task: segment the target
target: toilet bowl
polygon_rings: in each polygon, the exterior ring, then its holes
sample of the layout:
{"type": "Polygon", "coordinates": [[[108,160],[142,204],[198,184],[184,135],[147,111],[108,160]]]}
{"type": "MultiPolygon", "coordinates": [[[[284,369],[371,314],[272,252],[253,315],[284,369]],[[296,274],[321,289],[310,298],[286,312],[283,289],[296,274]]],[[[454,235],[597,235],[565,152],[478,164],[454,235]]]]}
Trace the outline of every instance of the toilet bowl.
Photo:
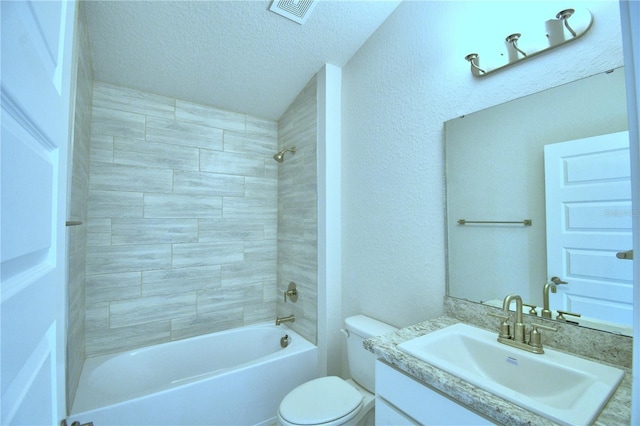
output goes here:
{"type": "Polygon", "coordinates": [[[281,403],[278,415],[279,424],[285,426],[316,425],[330,426],[347,424],[356,425],[370,412],[374,404],[374,395],[359,386],[352,380],[344,380],[335,376],[329,376],[316,379],[303,384],[292,391],[285,397],[281,403]]]}
{"type": "Polygon", "coordinates": [[[301,385],[289,392],[281,402],[278,412],[278,424],[284,426],[320,425],[324,426],[347,425],[374,425],[374,406],[375,402],[374,387],[375,355],[363,348],[364,339],[388,333],[398,329],[363,315],[358,315],[345,319],[347,342],[347,349],[350,371],[353,378],[347,380],[334,376],[324,377],[312,380],[301,385]]]}

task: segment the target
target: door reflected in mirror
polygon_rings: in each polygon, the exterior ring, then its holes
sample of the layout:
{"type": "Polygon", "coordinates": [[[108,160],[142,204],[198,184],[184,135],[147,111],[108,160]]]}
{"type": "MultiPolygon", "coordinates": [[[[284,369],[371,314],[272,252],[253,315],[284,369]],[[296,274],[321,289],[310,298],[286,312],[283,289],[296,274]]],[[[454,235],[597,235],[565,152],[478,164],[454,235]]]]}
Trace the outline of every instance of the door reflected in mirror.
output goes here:
{"type": "MultiPolygon", "coordinates": [[[[624,70],[620,68],[538,93],[445,122],[447,257],[447,288],[449,296],[499,306],[507,294],[520,294],[525,302],[536,306],[540,316],[543,306],[543,289],[553,275],[570,284],[549,286],[549,303],[555,319],[559,310],[582,315],[578,316],[563,315],[566,319],[587,326],[630,335],[632,304],[627,295],[632,293],[631,261],[618,259],[615,253],[631,249],[631,207],[624,197],[606,195],[589,204],[587,198],[556,201],[553,210],[560,216],[547,224],[545,172],[545,146],[554,147],[568,141],[587,140],[598,136],[623,132],[628,129],[624,75],[624,70]],[[560,249],[549,247],[555,240],[546,238],[549,232],[553,236],[577,236],[583,246],[577,247],[574,241],[560,249]],[[606,248],[595,243],[599,239],[604,221],[611,224],[615,236],[606,248]],[[469,223],[470,221],[511,222],[515,223],[469,223]],[[524,219],[532,221],[530,227],[523,224],[524,219]],[[468,221],[464,226],[459,223],[460,218],[468,221]]],[[[605,152],[597,166],[586,164],[588,156],[559,159],[553,167],[560,167],[560,176],[566,183],[569,164],[573,175],[586,182],[582,192],[592,194],[603,181],[629,187],[627,158],[626,178],[620,165],[626,162],[620,158],[628,148],[628,136],[627,147],[621,151],[612,144],[605,152]],[[578,175],[587,171],[595,172],[594,176],[578,175]]]]}

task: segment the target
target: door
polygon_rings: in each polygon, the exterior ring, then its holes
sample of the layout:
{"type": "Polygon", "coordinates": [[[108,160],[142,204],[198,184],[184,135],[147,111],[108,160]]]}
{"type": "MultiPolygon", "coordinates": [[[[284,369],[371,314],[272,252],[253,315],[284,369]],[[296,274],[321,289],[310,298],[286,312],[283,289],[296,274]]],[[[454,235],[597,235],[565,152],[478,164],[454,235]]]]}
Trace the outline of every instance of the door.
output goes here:
{"type": "Polygon", "coordinates": [[[66,282],[65,229],[67,166],[67,156],[70,133],[70,92],[73,32],[75,21],[75,1],[1,1],[1,64],[1,199],[0,203],[1,225],[0,337],[1,341],[1,399],[0,424],[5,425],[57,425],[65,415],[65,328],[66,282]]]}
{"type": "Polygon", "coordinates": [[[557,294],[550,294],[550,309],[555,310],[560,309],[578,313],[585,317],[596,318],[631,326],[633,307],[633,272],[632,261],[618,259],[616,253],[632,249],[632,218],[628,131],[554,144],[544,146],[547,236],[547,274],[558,276],[569,284],[557,286],[557,294]]]}

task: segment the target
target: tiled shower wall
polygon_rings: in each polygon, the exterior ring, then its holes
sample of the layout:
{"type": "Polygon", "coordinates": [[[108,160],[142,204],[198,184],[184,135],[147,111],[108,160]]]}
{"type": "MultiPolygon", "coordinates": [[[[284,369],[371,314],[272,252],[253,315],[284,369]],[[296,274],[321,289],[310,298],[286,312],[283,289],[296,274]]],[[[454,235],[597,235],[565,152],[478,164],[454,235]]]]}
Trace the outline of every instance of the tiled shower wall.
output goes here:
{"type": "Polygon", "coordinates": [[[286,153],[284,162],[279,165],[278,174],[278,291],[279,295],[277,312],[279,316],[295,315],[295,323],[288,324],[313,344],[317,342],[317,275],[318,268],[317,233],[318,227],[317,216],[317,77],[313,77],[281,118],[278,125],[279,149],[296,147],[296,154],[286,153]],[[283,294],[291,281],[296,282],[299,296],[296,304],[288,300],[285,304],[283,294]]]}
{"type": "Polygon", "coordinates": [[[89,165],[91,130],[92,69],[83,3],[81,3],[78,15],[78,25],[76,34],[78,50],[78,62],[73,141],[72,174],[68,220],[81,221],[83,225],[68,227],[69,247],[69,266],[67,351],[67,401],[73,402],[85,356],[85,258],[87,238],[87,210],[89,195],[89,165]]]}
{"type": "Polygon", "coordinates": [[[271,158],[277,149],[277,123],[179,100],[95,82],[93,94],[92,130],[86,268],[86,356],[95,356],[274,319],[276,311],[277,216],[278,164],[271,158]]]}

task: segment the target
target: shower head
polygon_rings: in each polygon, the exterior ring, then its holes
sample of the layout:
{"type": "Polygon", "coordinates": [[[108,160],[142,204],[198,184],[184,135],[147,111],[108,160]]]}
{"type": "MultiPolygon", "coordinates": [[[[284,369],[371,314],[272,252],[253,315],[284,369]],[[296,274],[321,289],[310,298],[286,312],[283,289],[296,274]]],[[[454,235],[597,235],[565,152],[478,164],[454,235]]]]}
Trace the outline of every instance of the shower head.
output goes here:
{"type": "Polygon", "coordinates": [[[286,148],[281,151],[277,153],[273,156],[274,160],[278,162],[278,163],[282,163],[284,159],[284,156],[285,152],[289,151],[295,154],[296,150],[295,146],[291,148],[286,148]]]}

